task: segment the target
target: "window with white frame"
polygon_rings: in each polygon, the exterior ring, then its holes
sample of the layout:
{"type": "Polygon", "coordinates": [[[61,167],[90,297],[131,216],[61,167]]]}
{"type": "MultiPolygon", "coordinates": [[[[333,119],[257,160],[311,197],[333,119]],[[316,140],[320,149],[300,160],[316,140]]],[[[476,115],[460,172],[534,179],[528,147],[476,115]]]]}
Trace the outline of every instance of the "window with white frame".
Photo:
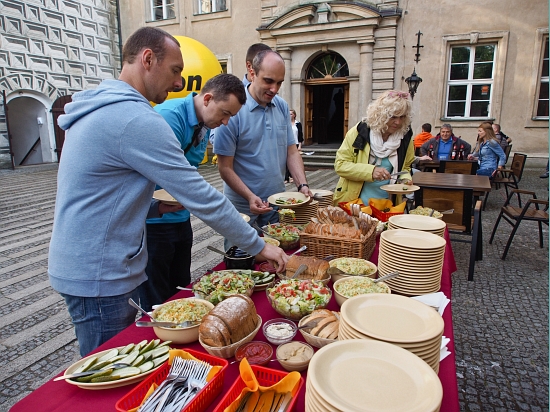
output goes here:
{"type": "Polygon", "coordinates": [[[175,8],[175,0],[150,0],[151,14],[151,21],[158,21],[162,20],[173,19],[176,17],[175,8]]]}
{"type": "Polygon", "coordinates": [[[540,80],[538,96],[538,101],[536,113],[536,118],[549,118],[549,40],[547,36],[544,42],[543,55],[540,74],[540,80]]]}
{"type": "Polygon", "coordinates": [[[494,78],[495,60],[497,48],[496,44],[476,44],[474,45],[458,45],[450,47],[450,61],[447,82],[447,95],[445,117],[450,118],[484,118],[491,117],[490,108],[494,78]]]}
{"type": "Polygon", "coordinates": [[[197,0],[197,14],[205,14],[223,11],[227,10],[226,0],[197,0]]]}

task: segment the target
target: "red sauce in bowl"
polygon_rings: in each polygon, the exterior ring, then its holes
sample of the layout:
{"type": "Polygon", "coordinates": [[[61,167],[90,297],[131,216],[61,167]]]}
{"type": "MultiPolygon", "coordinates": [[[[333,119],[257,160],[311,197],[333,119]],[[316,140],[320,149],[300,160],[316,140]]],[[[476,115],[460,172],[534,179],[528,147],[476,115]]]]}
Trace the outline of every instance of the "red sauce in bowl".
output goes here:
{"type": "Polygon", "coordinates": [[[273,354],[273,350],[272,346],[267,343],[260,341],[252,341],[242,345],[236,350],[235,357],[236,360],[239,361],[246,357],[249,363],[249,364],[264,365],[268,363],[271,359],[273,354]]]}

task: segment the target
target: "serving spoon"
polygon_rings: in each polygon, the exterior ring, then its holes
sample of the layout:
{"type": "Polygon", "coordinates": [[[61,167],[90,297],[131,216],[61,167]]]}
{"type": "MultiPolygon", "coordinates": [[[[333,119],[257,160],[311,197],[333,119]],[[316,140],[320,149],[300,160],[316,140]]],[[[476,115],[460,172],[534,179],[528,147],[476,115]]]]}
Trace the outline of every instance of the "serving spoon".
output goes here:
{"type": "Polygon", "coordinates": [[[150,318],[153,321],[151,322],[156,322],[156,320],[146,311],[142,308],[131,298],[130,297],[128,301],[131,306],[137,309],[143,314],[150,318]]]}
{"type": "Polygon", "coordinates": [[[210,245],[208,245],[207,248],[208,249],[212,251],[216,252],[223,255],[224,256],[228,258],[231,258],[231,256],[221,250],[214,247],[210,245]]]}
{"type": "Polygon", "coordinates": [[[394,273],[390,273],[377,279],[373,279],[374,283],[377,283],[382,282],[389,279],[399,276],[399,272],[392,272],[394,273]]]}

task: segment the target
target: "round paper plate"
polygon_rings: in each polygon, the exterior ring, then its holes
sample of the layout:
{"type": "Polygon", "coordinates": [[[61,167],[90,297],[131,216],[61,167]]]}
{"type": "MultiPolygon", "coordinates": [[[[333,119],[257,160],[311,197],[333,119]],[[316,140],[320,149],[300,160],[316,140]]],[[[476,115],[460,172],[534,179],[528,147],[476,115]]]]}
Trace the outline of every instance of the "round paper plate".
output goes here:
{"type": "Polygon", "coordinates": [[[402,214],[389,217],[389,222],[404,229],[408,229],[424,231],[445,231],[446,223],[441,220],[432,218],[428,216],[417,215],[407,214],[402,214]]]}
{"type": "Polygon", "coordinates": [[[397,184],[386,184],[388,185],[383,185],[379,188],[389,193],[404,194],[414,192],[420,189],[420,187],[415,185],[397,184]]]}
{"type": "Polygon", "coordinates": [[[317,394],[336,409],[348,411],[379,412],[405,410],[409,412],[424,412],[437,410],[441,402],[443,393],[441,382],[431,367],[417,356],[404,349],[392,344],[370,340],[353,339],[336,342],[320,349],[311,360],[308,371],[308,377],[317,394]]]}
{"type": "Polygon", "coordinates": [[[381,233],[381,242],[383,240],[399,247],[410,250],[429,249],[435,250],[445,247],[446,243],[445,239],[441,238],[441,237],[431,233],[414,230],[402,229],[398,229],[394,230],[388,230],[381,233]]]}
{"type": "Polygon", "coordinates": [[[153,195],[153,198],[162,202],[163,203],[170,205],[178,205],[179,203],[176,199],[171,196],[166,190],[162,189],[158,190],[156,190],[153,195]]]}
{"type": "Polygon", "coordinates": [[[268,197],[268,202],[273,205],[277,206],[280,208],[296,208],[302,206],[307,203],[310,199],[310,197],[303,194],[299,192],[281,192],[268,197]],[[295,199],[301,202],[299,203],[292,204],[290,199],[295,199]],[[286,202],[290,203],[277,203],[277,200],[286,202]]]}
{"type": "MultiPolygon", "coordinates": [[[[119,387],[129,385],[141,381],[161,367],[165,363],[162,363],[156,368],[144,373],[134,376],[110,382],[96,383],[85,383],[74,381],[70,379],[66,379],[65,382],[79,387],[83,389],[94,390],[101,390],[119,387]]],[[[64,374],[65,375],[71,374],[90,357],[100,357],[111,351],[113,349],[109,349],[104,351],[98,352],[88,356],[76,362],[67,368],[64,374]]],[[[120,350],[124,348],[124,346],[115,348],[120,350]]]]}
{"type": "Polygon", "coordinates": [[[390,294],[369,294],[356,296],[345,301],[341,308],[341,315],[350,326],[362,334],[387,342],[404,343],[422,342],[434,338],[443,332],[444,324],[443,320],[439,313],[422,303],[402,296],[390,294]]]}
{"type": "Polygon", "coordinates": [[[241,217],[245,220],[244,221],[248,223],[250,221],[250,217],[247,215],[243,213],[240,213],[241,217]]]}

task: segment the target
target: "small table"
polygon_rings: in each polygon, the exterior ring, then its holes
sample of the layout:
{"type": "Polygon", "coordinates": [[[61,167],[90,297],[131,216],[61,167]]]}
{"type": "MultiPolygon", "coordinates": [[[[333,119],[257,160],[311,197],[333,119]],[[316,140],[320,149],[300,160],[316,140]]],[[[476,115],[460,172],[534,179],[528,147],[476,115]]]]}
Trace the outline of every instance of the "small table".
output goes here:
{"type": "Polygon", "coordinates": [[[416,172],[418,173],[413,174],[413,183],[420,187],[424,186],[444,188],[455,188],[472,189],[474,193],[474,204],[480,196],[491,191],[491,184],[488,176],[458,174],[442,173],[416,172]]]}

